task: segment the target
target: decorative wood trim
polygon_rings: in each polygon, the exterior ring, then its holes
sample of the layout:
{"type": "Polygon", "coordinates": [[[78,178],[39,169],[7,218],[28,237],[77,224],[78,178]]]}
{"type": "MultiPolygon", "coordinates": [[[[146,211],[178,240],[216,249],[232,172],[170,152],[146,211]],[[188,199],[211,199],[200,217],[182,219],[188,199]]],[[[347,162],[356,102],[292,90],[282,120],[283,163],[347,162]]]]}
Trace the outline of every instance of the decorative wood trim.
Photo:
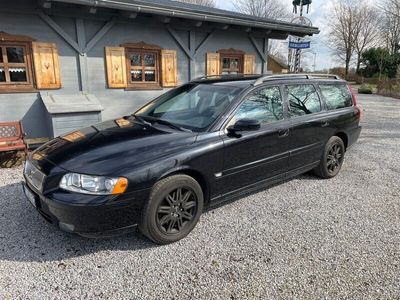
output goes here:
{"type": "Polygon", "coordinates": [[[218,53],[228,55],[244,55],[245,53],[244,51],[231,48],[227,49],[221,49],[216,52],[218,53]]]}
{"type": "Polygon", "coordinates": [[[160,46],[151,44],[148,44],[143,41],[139,42],[133,43],[126,43],[119,45],[122,47],[136,49],[153,50],[160,50],[162,49],[160,46]]]}
{"type": "Polygon", "coordinates": [[[0,31],[0,42],[31,42],[36,40],[28,36],[22,35],[14,35],[7,33],[3,31],[0,31]]]}

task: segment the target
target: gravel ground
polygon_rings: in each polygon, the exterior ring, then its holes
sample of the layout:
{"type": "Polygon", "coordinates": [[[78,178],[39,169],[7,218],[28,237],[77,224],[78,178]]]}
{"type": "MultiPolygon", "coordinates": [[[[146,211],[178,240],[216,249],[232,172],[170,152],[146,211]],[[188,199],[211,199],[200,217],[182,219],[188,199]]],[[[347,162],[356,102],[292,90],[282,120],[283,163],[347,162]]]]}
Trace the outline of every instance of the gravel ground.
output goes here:
{"type": "Polygon", "coordinates": [[[308,175],[304,175],[285,183],[205,213],[193,233],[180,242],[166,246],[155,246],[137,233],[109,239],[86,239],[63,233],[45,222],[24,198],[21,187],[21,168],[0,170],[0,299],[26,298],[33,299],[177,299],[198,298],[207,299],[295,299],[326,298],[355,299],[400,298],[400,157],[400,100],[373,96],[360,96],[359,99],[365,109],[362,135],[358,143],[349,151],[342,172],[333,180],[322,180],[308,175]]]}

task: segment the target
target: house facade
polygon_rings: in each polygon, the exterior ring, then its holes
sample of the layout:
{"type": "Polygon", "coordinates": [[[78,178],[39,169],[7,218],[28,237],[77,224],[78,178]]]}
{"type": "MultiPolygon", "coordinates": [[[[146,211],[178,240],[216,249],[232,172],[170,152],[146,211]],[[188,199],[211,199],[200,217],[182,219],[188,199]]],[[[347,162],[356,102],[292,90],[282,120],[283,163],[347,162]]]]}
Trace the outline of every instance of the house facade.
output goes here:
{"type": "Polygon", "coordinates": [[[242,73],[247,74],[264,73],[268,72],[268,39],[286,39],[288,35],[303,36],[317,34],[319,29],[259,18],[222,10],[186,4],[173,1],[105,0],[2,0],[0,12],[0,122],[21,120],[28,138],[32,140],[51,137],[104,120],[116,118],[133,112],[142,105],[169,89],[201,76],[242,73]]]}

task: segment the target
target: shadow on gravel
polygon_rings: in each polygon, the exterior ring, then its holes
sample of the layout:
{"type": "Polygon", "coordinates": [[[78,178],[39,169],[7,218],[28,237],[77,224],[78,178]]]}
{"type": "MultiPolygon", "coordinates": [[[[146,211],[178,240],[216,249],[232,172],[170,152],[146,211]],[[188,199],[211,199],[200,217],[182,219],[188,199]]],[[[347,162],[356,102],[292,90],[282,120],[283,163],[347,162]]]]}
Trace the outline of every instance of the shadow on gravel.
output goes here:
{"type": "Polygon", "coordinates": [[[157,246],[144,238],[137,229],[133,229],[131,233],[109,238],[99,238],[93,239],[85,238],[75,235],[62,232],[61,230],[45,221],[26,199],[23,193],[21,183],[18,183],[0,187],[0,261],[29,261],[33,262],[52,261],[56,261],[65,259],[103,251],[122,251],[126,250],[133,251],[157,246]]]}
{"type": "MultiPolygon", "coordinates": [[[[0,261],[29,261],[33,262],[52,261],[57,261],[103,251],[111,251],[115,250],[120,251],[139,251],[146,248],[157,247],[157,245],[151,242],[141,235],[141,234],[136,228],[127,234],[111,237],[90,239],[63,232],[53,225],[44,220],[28,201],[23,193],[21,182],[0,187],[0,261]]],[[[228,201],[212,207],[208,210],[213,210],[242,198],[255,194],[269,188],[261,188],[254,191],[241,194],[234,198],[228,201]]],[[[294,179],[306,180],[323,180],[308,173],[297,177],[294,179]]],[[[283,181],[270,187],[282,184],[288,181],[283,181]]]]}

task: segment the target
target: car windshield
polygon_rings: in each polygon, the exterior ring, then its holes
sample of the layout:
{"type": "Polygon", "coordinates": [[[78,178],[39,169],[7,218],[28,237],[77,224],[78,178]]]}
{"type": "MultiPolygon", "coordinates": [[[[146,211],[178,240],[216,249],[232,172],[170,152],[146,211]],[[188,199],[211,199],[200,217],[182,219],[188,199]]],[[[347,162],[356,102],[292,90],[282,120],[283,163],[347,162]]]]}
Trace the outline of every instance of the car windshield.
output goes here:
{"type": "Polygon", "coordinates": [[[145,106],[134,114],[148,121],[159,121],[164,124],[169,123],[176,126],[176,128],[182,128],[197,131],[202,131],[212,124],[230,104],[243,88],[233,87],[228,85],[216,84],[188,84],[168,92],[145,106]]]}

